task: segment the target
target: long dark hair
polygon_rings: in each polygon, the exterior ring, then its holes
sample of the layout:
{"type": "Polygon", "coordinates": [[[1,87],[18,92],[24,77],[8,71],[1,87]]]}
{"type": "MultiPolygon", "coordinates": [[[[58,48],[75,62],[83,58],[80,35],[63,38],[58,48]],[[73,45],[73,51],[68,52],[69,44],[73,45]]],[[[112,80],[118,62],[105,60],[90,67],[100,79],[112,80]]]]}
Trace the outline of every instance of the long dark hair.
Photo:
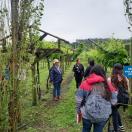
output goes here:
{"type": "Polygon", "coordinates": [[[118,64],[115,64],[113,68],[111,77],[111,81],[116,88],[118,89],[119,84],[123,84],[121,85],[126,89],[128,89],[127,81],[124,75],[123,74],[123,67],[120,63],[116,63],[118,64]],[[121,81],[118,80],[118,76],[119,74],[122,79],[121,81]]]}
{"type": "Polygon", "coordinates": [[[103,67],[104,66],[98,65],[96,65],[91,69],[90,74],[95,73],[95,74],[100,76],[104,78],[104,83],[103,81],[106,92],[106,98],[105,96],[106,100],[110,100],[111,98],[111,93],[109,89],[108,83],[107,82],[106,73],[103,67]]]}

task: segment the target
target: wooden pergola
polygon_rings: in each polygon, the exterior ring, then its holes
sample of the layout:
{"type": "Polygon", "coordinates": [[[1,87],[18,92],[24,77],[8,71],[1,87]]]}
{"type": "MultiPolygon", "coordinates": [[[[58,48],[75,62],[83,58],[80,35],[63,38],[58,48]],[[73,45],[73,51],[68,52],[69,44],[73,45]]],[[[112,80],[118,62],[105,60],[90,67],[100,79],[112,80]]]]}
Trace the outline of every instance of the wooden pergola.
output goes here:
{"type": "MultiPolygon", "coordinates": [[[[39,41],[41,41],[48,36],[50,36],[57,39],[58,44],[58,48],[37,48],[35,47],[36,43],[34,42],[30,42],[29,49],[28,47],[27,52],[33,55],[35,55],[35,57],[34,61],[31,65],[32,77],[32,84],[34,96],[33,97],[33,105],[36,105],[37,103],[37,98],[40,99],[41,99],[41,95],[40,82],[40,76],[39,65],[39,61],[43,59],[47,59],[48,67],[49,70],[50,68],[50,63],[49,58],[52,54],[57,53],[63,54],[63,51],[61,49],[61,42],[65,42],[67,44],[71,44],[66,40],[64,39],[52,34],[40,29],[37,29],[38,31],[43,33],[44,34],[40,36],[38,40],[39,41]],[[38,85],[37,86],[37,87],[34,86],[38,85]]],[[[2,52],[6,52],[7,51],[6,48],[6,39],[10,38],[13,35],[9,35],[5,37],[6,38],[0,39],[0,40],[2,43],[0,45],[2,45],[2,52]]],[[[46,86],[48,87],[48,83],[49,77],[48,77],[46,86]]],[[[34,27],[30,26],[29,29],[33,28],[34,27]]]]}

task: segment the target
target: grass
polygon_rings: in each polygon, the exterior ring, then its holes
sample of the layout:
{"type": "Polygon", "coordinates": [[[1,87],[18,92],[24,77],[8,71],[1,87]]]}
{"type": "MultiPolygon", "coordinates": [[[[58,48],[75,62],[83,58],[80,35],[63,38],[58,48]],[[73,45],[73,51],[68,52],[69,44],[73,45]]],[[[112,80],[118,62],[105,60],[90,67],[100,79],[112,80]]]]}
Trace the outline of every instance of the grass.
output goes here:
{"type": "Polygon", "coordinates": [[[25,112],[30,112],[30,117],[29,115],[28,119],[32,120],[32,123],[30,123],[29,127],[25,130],[22,131],[29,132],[65,132],[80,132],[81,130],[81,126],[76,124],[75,103],[75,97],[74,99],[75,92],[76,90],[74,86],[75,86],[75,82],[73,80],[72,82],[69,86],[69,88],[68,92],[63,94],[63,100],[60,100],[62,101],[55,103],[57,102],[52,102],[51,104],[47,105],[42,103],[38,106],[37,107],[33,107],[27,111],[25,112]]]}

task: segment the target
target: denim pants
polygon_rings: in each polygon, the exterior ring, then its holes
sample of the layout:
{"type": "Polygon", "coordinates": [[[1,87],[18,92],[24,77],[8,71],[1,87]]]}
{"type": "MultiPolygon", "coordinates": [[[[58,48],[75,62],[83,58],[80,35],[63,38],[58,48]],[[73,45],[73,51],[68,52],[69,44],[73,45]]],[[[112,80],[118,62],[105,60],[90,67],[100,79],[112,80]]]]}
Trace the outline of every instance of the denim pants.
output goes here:
{"type": "Polygon", "coordinates": [[[120,114],[118,110],[119,107],[113,106],[112,109],[112,118],[114,129],[116,132],[118,130],[119,126],[123,126],[122,125],[120,114]]]}
{"type": "Polygon", "coordinates": [[[61,83],[56,83],[54,84],[53,93],[53,97],[61,96],[60,95],[60,93],[61,83]]]}
{"type": "Polygon", "coordinates": [[[103,132],[103,129],[106,123],[106,121],[101,122],[97,123],[90,123],[92,122],[87,119],[84,119],[83,117],[83,128],[82,132],[90,132],[91,130],[92,124],[94,127],[93,131],[94,130],[93,132],[103,132]]]}

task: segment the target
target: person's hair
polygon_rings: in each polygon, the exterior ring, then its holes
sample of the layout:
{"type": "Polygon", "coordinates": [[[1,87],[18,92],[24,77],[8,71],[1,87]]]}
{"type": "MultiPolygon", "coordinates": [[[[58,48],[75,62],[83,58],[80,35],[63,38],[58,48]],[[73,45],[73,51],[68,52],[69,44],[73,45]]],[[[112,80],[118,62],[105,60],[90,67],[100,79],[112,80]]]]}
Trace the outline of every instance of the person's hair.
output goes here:
{"type": "Polygon", "coordinates": [[[81,59],[79,58],[77,58],[76,61],[77,62],[81,59]]]}
{"type": "Polygon", "coordinates": [[[123,67],[120,63],[116,63],[118,64],[115,64],[113,68],[111,77],[111,81],[116,88],[118,88],[118,85],[121,83],[123,86],[124,87],[127,89],[128,89],[127,81],[125,76],[123,74],[123,67]],[[118,79],[118,75],[120,75],[122,79],[120,82],[118,79]]]}
{"type": "Polygon", "coordinates": [[[93,59],[89,59],[91,60],[88,60],[88,63],[91,65],[89,66],[94,66],[95,63],[93,59]]]}
{"type": "Polygon", "coordinates": [[[104,97],[108,100],[112,99],[111,98],[111,93],[109,89],[109,87],[107,81],[106,74],[104,68],[100,65],[97,65],[93,66],[90,72],[91,75],[93,73],[100,76],[104,78],[104,83],[103,81],[106,92],[106,97],[104,97]]]}

